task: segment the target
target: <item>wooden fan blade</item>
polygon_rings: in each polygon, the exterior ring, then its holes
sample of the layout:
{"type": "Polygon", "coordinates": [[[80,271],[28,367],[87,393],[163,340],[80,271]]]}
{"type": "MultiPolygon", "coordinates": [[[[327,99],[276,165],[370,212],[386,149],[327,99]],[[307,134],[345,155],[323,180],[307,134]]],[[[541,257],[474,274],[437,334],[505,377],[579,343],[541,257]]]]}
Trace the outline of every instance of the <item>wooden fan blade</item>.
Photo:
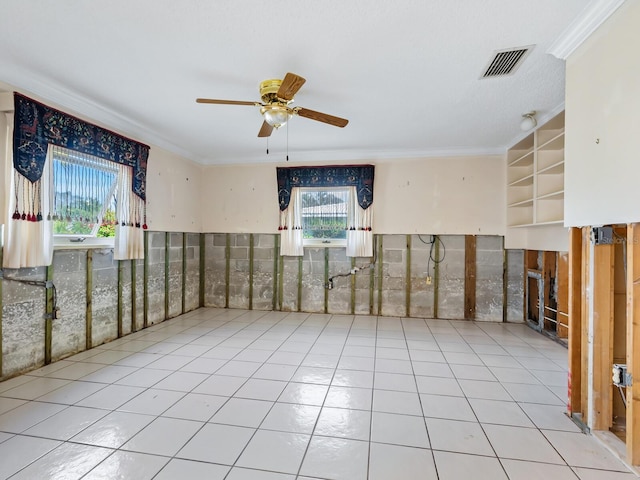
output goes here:
{"type": "Polygon", "coordinates": [[[269,137],[271,134],[273,130],[273,126],[272,126],[265,121],[264,121],[258,134],[258,137],[269,137]]]}
{"type": "Polygon", "coordinates": [[[295,94],[296,94],[306,81],[304,78],[292,73],[287,73],[280,86],[277,93],[277,97],[284,100],[292,100],[295,94]]]}
{"type": "Polygon", "coordinates": [[[240,105],[253,106],[257,104],[257,102],[241,101],[225,100],[213,99],[201,98],[197,98],[196,101],[198,103],[219,104],[232,105],[240,105]]]}
{"type": "Polygon", "coordinates": [[[344,127],[348,124],[348,120],[323,113],[311,110],[304,108],[296,109],[296,113],[300,116],[332,125],[340,128],[344,127]]]}

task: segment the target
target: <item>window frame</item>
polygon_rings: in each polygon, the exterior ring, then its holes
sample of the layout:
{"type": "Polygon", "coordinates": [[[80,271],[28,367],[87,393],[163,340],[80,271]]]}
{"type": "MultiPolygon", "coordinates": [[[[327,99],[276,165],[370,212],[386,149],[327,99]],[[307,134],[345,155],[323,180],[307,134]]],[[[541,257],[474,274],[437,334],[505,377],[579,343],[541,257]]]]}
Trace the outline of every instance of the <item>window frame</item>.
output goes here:
{"type": "MultiPolygon", "coordinates": [[[[108,169],[108,173],[115,174],[115,179],[109,188],[109,192],[103,201],[99,217],[101,221],[96,223],[90,233],[53,233],[53,239],[54,249],[59,248],[76,248],[80,249],[93,248],[113,248],[115,245],[115,236],[107,237],[98,237],[97,234],[103,219],[118,190],[119,174],[119,167],[115,162],[113,168],[108,169]]],[[[52,165],[51,184],[52,193],[55,188],[55,162],[70,161],[87,168],[94,168],[97,170],[102,170],[98,167],[92,167],[82,158],[73,158],[74,151],[63,147],[53,147],[59,149],[63,149],[67,151],[70,158],[61,158],[54,153],[51,156],[52,165]]],[[[86,154],[81,154],[101,160],[101,158],[86,154]]]]}
{"type": "MultiPolygon", "coordinates": [[[[303,231],[303,247],[316,248],[341,247],[347,248],[347,238],[340,239],[320,238],[304,238],[304,228],[303,231]]],[[[302,196],[306,192],[312,191],[315,192],[327,192],[336,191],[345,192],[347,197],[346,204],[347,202],[347,211],[345,215],[345,232],[347,231],[348,223],[348,205],[351,199],[352,191],[348,186],[341,186],[339,187],[299,187],[302,196]]],[[[303,207],[301,205],[301,219],[302,217],[302,211],[303,207]]]]}

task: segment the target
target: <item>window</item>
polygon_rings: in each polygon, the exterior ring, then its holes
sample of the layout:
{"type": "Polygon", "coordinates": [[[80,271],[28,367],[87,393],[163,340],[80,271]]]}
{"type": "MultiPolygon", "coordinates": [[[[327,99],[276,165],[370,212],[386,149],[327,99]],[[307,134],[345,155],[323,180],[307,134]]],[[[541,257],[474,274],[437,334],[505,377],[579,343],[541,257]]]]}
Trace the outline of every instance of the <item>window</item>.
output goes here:
{"type": "Polygon", "coordinates": [[[301,188],[302,217],[303,245],[308,246],[332,245],[342,246],[346,245],[347,233],[348,204],[350,192],[348,188],[301,188]]]}
{"type": "Polygon", "coordinates": [[[83,154],[60,147],[50,146],[53,171],[52,192],[53,199],[52,206],[53,234],[65,243],[70,239],[85,238],[107,238],[115,236],[116,214],[116,194],[118,178],[118,164],[91,155],[83,154]]]}

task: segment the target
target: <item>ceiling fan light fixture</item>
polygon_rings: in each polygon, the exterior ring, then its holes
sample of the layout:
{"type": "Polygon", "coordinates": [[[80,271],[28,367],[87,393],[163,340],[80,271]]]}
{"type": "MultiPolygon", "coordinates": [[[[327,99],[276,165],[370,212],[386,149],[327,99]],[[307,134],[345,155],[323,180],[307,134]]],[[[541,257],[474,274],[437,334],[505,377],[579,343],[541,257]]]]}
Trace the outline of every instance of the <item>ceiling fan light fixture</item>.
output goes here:
{"type": "Polygon", "coordinates": [[[535,116],[537,112],[535,111],[531,111],[522,115],[523,119],[521,122],[520,126],[521,130],[526,131],[530,130],[536,127],[537,123],[535,116]]]}
{"type": "Polygon", "coordinates": [[[292,115],[289,108],[285,106],[279,105],[267,105],[261,108],[261,112],[263,115],[266,122],[273,127],[277,129],[286,124],[292,115]]]}

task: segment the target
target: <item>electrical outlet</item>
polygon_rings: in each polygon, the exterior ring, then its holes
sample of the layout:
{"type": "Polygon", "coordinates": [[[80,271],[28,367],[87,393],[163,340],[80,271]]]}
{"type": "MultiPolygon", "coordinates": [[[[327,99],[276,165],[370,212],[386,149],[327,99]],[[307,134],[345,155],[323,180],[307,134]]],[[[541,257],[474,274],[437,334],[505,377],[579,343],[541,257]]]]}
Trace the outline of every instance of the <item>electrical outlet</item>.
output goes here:
{"type": "Polygon", "coordinates": [[[432,280],[431,276],[427,276],[426,279],[426,285],[430,285],[432,284],[432,280]]]}

